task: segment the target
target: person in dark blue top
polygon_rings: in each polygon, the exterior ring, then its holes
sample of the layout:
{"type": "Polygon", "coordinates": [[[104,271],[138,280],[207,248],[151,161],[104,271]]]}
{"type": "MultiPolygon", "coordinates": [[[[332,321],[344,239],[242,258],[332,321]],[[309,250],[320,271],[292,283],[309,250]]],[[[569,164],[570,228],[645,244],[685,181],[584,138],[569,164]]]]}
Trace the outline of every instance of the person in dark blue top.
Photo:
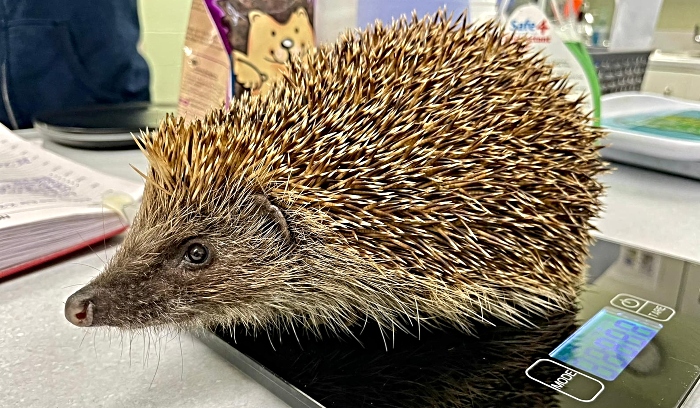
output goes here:
{"type": "Polygon", "coordinates": [[[99,104],[109,104],[150,100],[148,64],[137,50],[140,32],[136,0],[0,0],[0,88],[2,99],[0,106],[0,122],[13,129],[31,127],[34,114],[44,111],[99,104]]]}

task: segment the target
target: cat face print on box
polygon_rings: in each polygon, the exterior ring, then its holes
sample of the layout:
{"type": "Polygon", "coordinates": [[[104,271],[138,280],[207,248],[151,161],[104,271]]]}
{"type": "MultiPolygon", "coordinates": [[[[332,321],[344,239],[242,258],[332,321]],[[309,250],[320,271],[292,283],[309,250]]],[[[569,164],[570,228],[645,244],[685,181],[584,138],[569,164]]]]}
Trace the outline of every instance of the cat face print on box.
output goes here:
{"type": "Polygon", "coordinates": [[[284,72],[286,62],[293,56],[315,46],[315,38],[313,26],[313,0],[220,0],[219,5],[226,14],[223,21],[228,30],[228,37],[232,50],[231,55],[235,80],[235,94],[239,96],[241,92],[250,92],[254,94],[264,94],[269,88],[270,84],[284,72]]]}

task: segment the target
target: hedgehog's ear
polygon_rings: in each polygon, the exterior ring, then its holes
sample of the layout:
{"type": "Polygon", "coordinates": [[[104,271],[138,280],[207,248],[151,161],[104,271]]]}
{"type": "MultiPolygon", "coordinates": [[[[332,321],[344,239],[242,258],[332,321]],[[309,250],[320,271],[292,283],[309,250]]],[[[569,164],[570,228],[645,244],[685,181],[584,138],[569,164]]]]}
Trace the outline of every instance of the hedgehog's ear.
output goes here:
{"type": "Polygon", "coordinates": [[[258,208],[266,214],[277,226],[284,240],[289,244],[291,244],[291,236],[286,219],[285,219],[284,215],[280,209],[269,201],[265,195],[256,194],[252,196],[254,202],[260,207],[258,208]]]}

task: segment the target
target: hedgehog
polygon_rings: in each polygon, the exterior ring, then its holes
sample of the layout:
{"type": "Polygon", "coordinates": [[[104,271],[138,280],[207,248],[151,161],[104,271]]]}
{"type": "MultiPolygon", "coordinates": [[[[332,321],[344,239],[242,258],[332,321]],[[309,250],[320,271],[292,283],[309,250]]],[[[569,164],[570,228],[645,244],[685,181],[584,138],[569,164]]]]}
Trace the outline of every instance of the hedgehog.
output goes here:
{"type": "Polygon", "coordinates": [[[292,327],[295,323],[316,332],[341,333],[359,321],[372,321],[385,330],[409,331],[426,327],[453,327],[468,334],[477,323],[529,327],[535,316],[546,316],[571,307],[582,288],[593,220],[598,215],[603,188],[596,176],[604,170],[597,141],[602,135],[564,77],[556,76],[543,55],[531,52],[526,41],[506,32],[498,22],[470,24],[464,15],[454,19],[443,10],[431,16],[405,18],[344,33],[337,42],[321,46],[290,62],[286,72],[265,96],[244,95],[200,119],[190,120],[168,116],[156,130],[137,137],[149,163],[142,201],[129,232],[102,272],[66,300],[65,316],[77,326],[110,326],[125,329],[174,328],[185,330],[218,326],[263,329],[292,327]]]}

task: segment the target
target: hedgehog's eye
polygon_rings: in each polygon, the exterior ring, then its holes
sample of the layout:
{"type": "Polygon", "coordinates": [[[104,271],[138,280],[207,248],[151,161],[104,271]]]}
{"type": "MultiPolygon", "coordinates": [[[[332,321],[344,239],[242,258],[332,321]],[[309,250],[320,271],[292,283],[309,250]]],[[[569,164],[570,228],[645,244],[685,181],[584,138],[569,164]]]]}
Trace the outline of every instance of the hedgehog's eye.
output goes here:
{"type": "Polygon", "coordinates": [[[273,37],[276,36],[276,32],[274,31],[272,31],[271,34],[273,37]]]}
{"type": "Polygon", "coordinates": [[[185,255],[188,262],[196,264],[202,264],[207,260],[208,256],[208,250],[203,244],[196,243],[189,246],[185,255]]]}
{"type": "Polygon", "coordinates": [[[192,267],[202,267],[208,265],[210,262],[213,254],[207,245],[199,240],[195,241],[190,241],[183,246],[182,261],[185,265],[192,267]]]}

